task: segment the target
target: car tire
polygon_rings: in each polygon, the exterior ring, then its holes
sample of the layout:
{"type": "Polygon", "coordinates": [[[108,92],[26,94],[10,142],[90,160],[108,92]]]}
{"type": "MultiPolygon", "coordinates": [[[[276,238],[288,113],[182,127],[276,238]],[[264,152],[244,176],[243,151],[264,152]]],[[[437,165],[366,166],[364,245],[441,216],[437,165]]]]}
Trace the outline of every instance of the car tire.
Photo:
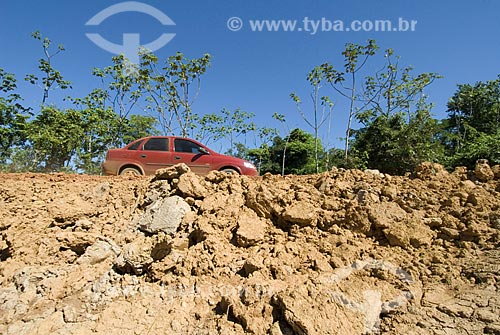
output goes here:
{"type": "Polygon", "coordinates": [[[140,171],[138,169],[129,167],[130,168],[127,168],[123,169],[120,173],[121,176],[138,176],[142,175],[140,171]]]}
{"type": "Polygon", "coordinates": [[[234,174],[238,175],[240,173],[236,170],[231,168],[226,168],[219,171],[229,174],[234,174]]]}

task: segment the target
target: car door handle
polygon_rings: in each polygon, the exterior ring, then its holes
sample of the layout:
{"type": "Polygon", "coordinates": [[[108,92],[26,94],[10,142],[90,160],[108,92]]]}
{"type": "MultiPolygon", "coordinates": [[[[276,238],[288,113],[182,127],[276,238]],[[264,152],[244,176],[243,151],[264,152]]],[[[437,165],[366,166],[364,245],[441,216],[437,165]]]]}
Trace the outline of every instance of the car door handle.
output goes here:
{"type": "Polygon", "coordinates": [[[175,156],[174,159],[179,160],[182,158],[179,156],[175,156]]]}
{"type": "Polygon", "coordinates": [[[141,158],[146,158],[148,156],[144,154],[143,155],[142,153],[141,158]]]}

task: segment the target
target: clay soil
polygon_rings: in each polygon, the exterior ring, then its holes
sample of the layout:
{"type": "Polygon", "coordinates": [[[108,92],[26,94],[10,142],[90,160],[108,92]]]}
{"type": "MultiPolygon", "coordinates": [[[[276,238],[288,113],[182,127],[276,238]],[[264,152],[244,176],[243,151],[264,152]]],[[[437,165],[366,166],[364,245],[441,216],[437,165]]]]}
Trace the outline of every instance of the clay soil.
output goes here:
{"type": "Polygon", "coordinates": [[[450,174],[438,165],[423,164],[412,176],[394,177],[373,171],[337,170],[310,176],[262,176],[256,178],[213,173],[206,177],[198,177],[183,168],[172,168],[153,177],[107,177],[59,174],[0,174],[0,334],[13,334],[388,334],[500,334],[500,182],[498,169],[483,166],[475,172],[460,169],[450,174]],[[168,227],[147,224],[160,212],[168,227]]]}

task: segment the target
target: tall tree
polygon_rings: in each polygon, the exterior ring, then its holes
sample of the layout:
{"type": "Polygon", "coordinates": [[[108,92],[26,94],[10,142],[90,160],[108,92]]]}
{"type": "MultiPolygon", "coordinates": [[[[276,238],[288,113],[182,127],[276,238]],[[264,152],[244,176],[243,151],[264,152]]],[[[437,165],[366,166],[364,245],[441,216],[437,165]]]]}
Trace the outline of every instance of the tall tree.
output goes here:
{"type": "Polygon", "coordinates": [[[451,157],[447,165],[454,166],[459,165],[474,166],[476,160],[483,158],[488,159],[493,163],[499,163],[498,156],[496,149],[500,140],[500,77],[496,79],[484,82],[478,82],[473,85],[467,84],[458,85],[458,89],[448,102],[448,118],[443,121],[443,131],[442,138],[447,150],[447,154],[451,157]]]}
{"type": "Polygon", "coordinates": [[[466,84],[459,85],[457,90],[447,103],[449,117],[448,118],[447,128],[451,134],[455,135],[453,143],[449,143],[454,147],[459,148],[468,140],[469,135],[467,130],[471,126],[475,131],[487,134],[496,134],[500,128],[500,77],[499,79],[482,82],[478,82],[474,85],[466,84]]]}
{"type": "Polygon", "coordinates": [[[168,57],[163,67],[159,66],[159,61],[157,56],[150,52],[144,51],[141,54],[141,61],[140,70],[142,82],[142,86],[147,94],[147,98],[149,103],[147,108],[152,111],[158,116],[160,126],[165,134],[179,134],[184,137],[188,136],[190,130],[194,125],[195,115],[191,107],[196,100],[200,92],[201,86],[201,79],[210,65],[211,57],[208,53],[199,58],[189,59],[185,57],[183,53],[177,52],[175,55],[168,57]]]}
{"type": "Polygon", "coordinates": [[[75,110],[61,110],[51,107],[52,108],[44,107],[29,124],[27,128],[28,140],[31,142],[33,151],[33,160],[31,169],[49,172],[60,171],[69,168],[69,164],[80,145],[80,140],[83,136],[83,130],[81,126],[81,114],[75,110]]]}
{"type": "Polygon", "coordinates": [[[308,117],[301,107],[302,101],[295,93],[291,93],[290,96],[295,103],[298,111],[301,116],[308,126],[309,125],[313,130],[314,134],[315,146],[314,150],[315,156],[316,173],[319,173],[319,131],[325,122],[330,119],[332,108],[328,109],[329,113],[325,114],[326,109],[319,107],[326,101],[331,101],[327,96],[320,97],[319,93],[322,86],[322,82],[325,81],[325,73],[322,67],[318,66],[309,72],[306,79],[310,84],[312,88],[311,96],[312,104],[312,116],[308,117]]]}
{"type": "Polygon", "coordinates": [[[358,73],[365,65],[370,57],[374,55],[378,49],[375,40],[369,39],[366,45],[361,45],[353,43],[347,43],[342,54],[344,57],[344,71],[337,70],[329,63],[325,63],[321,65],[322,69],[327,81],[336,92],[349,100],[349,107],[348,120],[345,135],[345,139],[344,158],[347,164],[349,153],[349,147],[353,120],[359,110],[363,110],[366,104],[364,102],[361,107],[355,105],[358,100],[358,73]]]}
{"type": "Polygon", "coordinates": [[[29,109],[22,106],[20,95],[14,92],[17,87],[17,81],[14,75],[5,71],[0,67],[0,163],[4,165],[11,156],[13,147],[21,145],[25,140],[25,136],[24,132],[27,118],[29,117],[29,109]]]}
{"type": "Polygon", "coordinates": [[[141,137],[152,135],[157,135],[158,131],[155,127],[157,121],[153,117],[134,114],[129,114],[127,118],[121,117],[116,113],[112,107],[106,104],[108,93],[101,89],[94,89],[92,92],[83,98],[73,98],[72,101],[79,109],[83,134],[80,139],[81,143],[76,153],[75,160],[75,167],[80,171],[91,174],[96,174],[100,172],[100,164],[104,158],[107,150],[111,147],[119,147],[141,137]]]}
{"type": "Polygon", "coordinates": [[[356,117],[365,127],[356,133],[355,148],[359,157],[363,159],[367,167],[374,168],[390,173],[399,174],[412,170],[416,165],[425,160],[436,161],[442,159],[442,148],[437,138],[438,124],[431,116],[430,112],[433,105],[427,102],[427,97],[424,93],[424,89],[440,76],[434,73],[424,73],[413,76],[411,67],[399,68],[399,58],[393,61],[393,51],[389,49],[385,52],[386,65],[374,75],[366,77],[363,93],[360,99],[366,105],[364,110],[357,113],[356,117]]]}
{"type": "Polygon", "coordinates": [[[24,79],[34,85],[38,85],[43,89],[43,94],[41,106],[44,107],[49,96],[50,91],[58,88],[63,89],[71,88],[71,82],[64,79],[60,72],[53,67],[53,59],[56,55],[65,50],[63,45],[58,45],[56,51],[51,53],[50,47],[52,42],[49,38],[43,37],[39,31],[34,31],[31,36],[35,39],[41,42],[43,52],[45,57],[38,60],[39,65],[38,67],[43,76],[40,78],[33,74],[28,74],[24,79]]]}

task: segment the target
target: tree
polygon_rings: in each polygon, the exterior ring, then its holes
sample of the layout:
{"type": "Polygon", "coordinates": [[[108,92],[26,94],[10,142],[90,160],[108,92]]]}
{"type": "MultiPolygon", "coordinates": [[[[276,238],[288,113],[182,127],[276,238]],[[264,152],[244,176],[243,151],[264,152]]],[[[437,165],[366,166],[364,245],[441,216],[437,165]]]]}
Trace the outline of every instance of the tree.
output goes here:
{"type": "Polygon", "coordinates": [[[359,110],[363,110],[366,104],[365,102],[362,107],[356,107],[358,85],[357,78],[357,74],[365,65],[369,57],[375,55],[378,48],[374,40],[368,40],[367,45],[361,45],[352,43],[348,43],[342,53],[344,57],[344,72],[336,70],[330,63],[325,63],[321,65],[322,70],[325,76],[326,80],[337,93],[349,100],[349,108],[348,121],[346,129],[346,133],[344,154],[344,158],[347,164],[349,152],[349,143],[351,135],[352,123],[353,119],[359,110]],[[346,80],[351,83],[345,84],[346,80]]]}
{"type": "Polygon", "coordinates": [[[449,166],[464,165],[469,167],[473,167],[477,159],[486,158],[493,162],[498,162],[495,151],[500,133],[500,77],[496,79],[484,82],[478,82],[473,85],[467,84],[458,85],[458,89],[448,102],[448,118],[442,122],[443,131],[442,134],[442,140],[447,150],[447,154],[450,158],[447,162],[449,166]]]}
{"type": "MultiPolygon", "coordinates": [[[[233,155],[235,152],[235,139],[242,135],[244,135],[257,129],[255,123],[251,120],[255,115],[237,108],[232,112],[224,107],[220,113],[213,113],[204,115],[198,122],[200,126],[196,138],[199,140],[206,140],[211,139],[216,140],[225,139],[229,139],[229,147],[226,154],[233,155]]],[[[240,145],[240,150],[242,149],[240,145]]]]}
{"type": "Polygon", "coordinates": [[[464,143],[460,150],[459,150],[449,159],[452,166],[464,165],[472,169],[478,159],[486,159],[493,165],[500,164],[500,134],[488,134],[480,132],[482,133],[476,133],[473,139],[464,143]]]}
{"type": "Polygon", "coordinates": [[[83,101],[75,100],[75,103],[91,104],[95,108],[106,111],[109,107],[118,117],[112,119],[118,123],[112,129],[112,145],[119,146],[123,141],[123,137],[126,131],[129,116],[137,105],[142,97],[143,91],[140,83],[143,79],[138,71],[132,71],[131,67],[135,66],[128,61],[124,55],[120,55],[112,57],[113,64],[102,69],[96,68],[92,69],[92,74],[96,77],[100,79],[102,87],[94,90],[89,94],[89,99],[83,101]]]}
{"type": "Polygon", "coordinates": [[[371,121],[368,126],[355,132],[355,139],[353,147],[358,163],[363,167],[380,170],[382,172],[392,174],[403,174],[409,171],[413,171],[418,164],[424,161],[439,161],[442,157],[442,147],[436,137],[438,129],[438,125],[436,120],[430,117],[430,114],[425,110],[421,110],[411,115],[409,122],[402,113],[398,113],[390,115],[380,115],[371,121]]]}
{"type": "Polygon", "coordinates": [[[285,140],[283,148],[283,152],[281,166],[281,175],[283,176],[285,173],[286,153],[287,148],[289,139],[290,139],[290,136],[287,136],[290,134],[290,130],[287,125],[286,122],[285,116],[281,114],[275,113],[273,114],[273,118],[280,122],[282,124],[284,131],[285,140]]]}
{"type": "Polygon", "coordinates": [[[194,126],[195,115],[192,110],[192,106],[199,94],[201,87],[201,78],[210,65],[211,56],[206,54],[199,58],[189,59],[179,52],[167,59],[164,67],[160,69],[158,65],[158,57],[151,52],[143,51],[141,54],[141,61],[140,70],[142,87],[148,95],[147,98],[149,104],[147,108],[152,111],[158,116],[159,122],[165,134],[174,134],[179,133],[182,137],[187,137],[189,132],[194,126]]]}
{"type": "MultiPolygon", "coordinates": [[[[246,148],[246,153],[245,157],[240,157],[248,160],[252,160],[260,173],[262,170],[262,165],[270,160],[270,150],[269,152],[270,145],[275,137],[278,136],[278,130],[275,128],[265,127],[258,128],[257,135],[261,143],[258,146],[256,140],[254,143],[255,148],[251,149],[246,148]]],[[[274,114],[277,115],[277,113],[274,114]]]]}
{"type": "Polygon", "coordinates": [[[81,124],[83,134],[80,140],[82,142],[76,152],[75,161],[75,167],[80,171],[91,174],[96,174],[100,172],[100,165],[107,151],[111,147],[120,147],[136,139],[151,135],[159,134],[155,127],[157,121],[154,117],[133,114],[129,114],[127,118],[121,117],[115,112],[111,106],[106,106],[106,102],[107,92],[101,89],[95,89],[84,98],[73,98],[72,100],[76,106],[80,108],[81,124]]]}
{"type": "Polygon", "coordinates": [[[325,113],[325,108],[321,108],[322,113],[319,115],[320,103],[324,106],[324,102],[330,102],[330,100],[327,96],[320,97],[319,93],[322,83],[325,79],[325,73],[322,67],[317,66],[307,74],[307,80],[312,87],[311,97],[313,113],[311,121],[301,107],[302,101],[295,93],[291,93],[290,96],[295,103],[299,113],[305,122],[313,129],[314,133],[315,145],[314,149],[315,157],[316,173],[319,173],[319,130],[324,123],[331,118],[332,105],[330,105],[328,116],[325,113]]]}
{"type": "Polygon", "coordinates": [[[433,106],[427,102],[427,97],[424,93],[424,89],[440,76],[434,73],[424,73],[413,76],[411,67],[399,68],[399,56],[394,62],[392,48],[385,51],[386,65],[374,75],[366,77],[362,95],[358,99],[366,105],[364,109],[357,112],[356,117],[365,127],[355,133],[355,148],[359,159],[363,161],[362,165],[389,173],[398,174],[413,170],[415,166],[425,160],[432,161],[439,161],[442,157],[442,148],[437,138],[438,128],[437,121],[431,117],[430,112],[433,106]]]}
{"type": "Polygon", "coordinates": [[[19,95],[12,92],[17,88],[16,79],[14,75],[6,72],[0,67],[0,92],[4,94],[0,96],[0,164],[4,165],[11,156],[14,146],[20,146],[25,140],[25,136],[24,132],[27,118],[29,117],[29,109],[24,107],[20,104],[21,98],[19,95]]]}
{"type": "Polygon", "coordinates": [[[406,115],[407,120],[410,120],[412,112],[416,109],[430,109],[433,105],[426,105],[426,97],[423,90],[441,76],[435,73],[422,73],[415,76],[412,75],[413,68],[410,65],[402,69],[399,68],[399,56],[393,62],[394,52],[392,49],[387,49],[385,53],[386,64],[383,69],[379,70],[374,76],[367,76],[364,83],[363,92],[359,98],[364,104],[364,108],[357,113],[356,117],[359,121],[363,122],[381,115],[389,116],[399,113],[406,115]]]}
{"type": "Polygon", "coordinates": [[[45,107],[41,111],[33,120],[29,122],[27,129],[27,137],[32,146],[33,154],[33,161],[30,169],[52,172],[70,169],[69,164],[80,145],[80,141],[84,134],[81,125],[81,115],[78,111],[70,109],[66,110],[61,110],[51,107],[45,107]]]}
{"type": "MultiPolygon", "coordinates": [[[[314,136],[300,129],[296,128],[291,131],[284,139],[279,136],[275,137],[272,144],[268,149],[269,159],[263,161],[261,168],[261,173],[269,172],[275,174],[307,174],[316,173],[314,152],[315,144],[314,136]],[[282,171],[283,154],[286,152],[287,160],[284,171],[282,171]],[[284,149],[285,145],[287,147],[286,151],[284,149]]],[[[259,157],[254,155],[255,151],[250,151],[249,154],[253,161],[259,157]]]]}
{"type": "Polygon", "coordinates": [[[50,51],[51,40],[47,37],[43,37],[39,31],[34,31],[31,36],[35,39],[41,42],[45,58],[39,59],[39,70],[43,73],[43,77],[40,78],[33,74],[29,74],[24,79],[34,85],[38,85],[43,89],[43,94],[41,106],[44,107],[49,95],[50,91],[57,88],[64,89],[71,88],[71,83],[63,78],[60,72],[53,67],[52,64],[53,59],[56,55],[65,50],[63,45],[58,45],[56,52],[52,53],[50,51]]]}

